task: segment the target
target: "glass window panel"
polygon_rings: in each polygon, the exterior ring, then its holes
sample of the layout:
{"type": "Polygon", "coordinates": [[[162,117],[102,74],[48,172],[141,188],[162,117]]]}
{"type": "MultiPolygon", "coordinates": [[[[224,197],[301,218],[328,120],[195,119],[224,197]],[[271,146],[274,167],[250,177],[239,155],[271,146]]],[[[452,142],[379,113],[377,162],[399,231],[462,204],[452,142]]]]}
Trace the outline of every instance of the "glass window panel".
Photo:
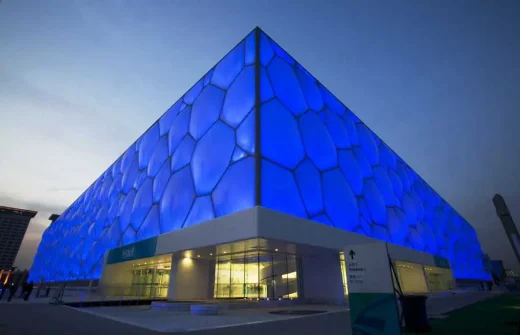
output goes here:
{"type": "Polygon", "coordinates": [[[245,298],[265,298],[267,293],[265,287],[259,283],[259,258],[257,253],[255,253],[246,255],[245,262],[245,298]]]}
{"type": "Polygon", "coordinates": [[[215,298],[230,298],[231,270],[231,263],[229,257],[218,257],[216,266],[215,287],[215,298]]]}
{"type": "Polygon", "coordinates": [[[231,288],[230,297],[235,298],[245,297],[245,285],[244,287],[245,279],[245,270],[244,255],[239,256],[235,256],[231,261],[231,269],[230,273],[231,279],[231,288]]]}
{"type": "Polygon", "coordinates": [[[287,297],[289,293],[288,288],[288,283],[289,275],[287,267],[287,258],[286,254],[273,253],[272,270],[272,282],[273,298],[278,299],[287,297]]]}
{"type": "Polygon", "coordinates": [[[298,298],[298,270],[297,259],[295,255],[287,254],[286,263],[287,261],[287,272],[286,276],[287,280],[287,293],[282,297],[287,298],[298,298]]]}

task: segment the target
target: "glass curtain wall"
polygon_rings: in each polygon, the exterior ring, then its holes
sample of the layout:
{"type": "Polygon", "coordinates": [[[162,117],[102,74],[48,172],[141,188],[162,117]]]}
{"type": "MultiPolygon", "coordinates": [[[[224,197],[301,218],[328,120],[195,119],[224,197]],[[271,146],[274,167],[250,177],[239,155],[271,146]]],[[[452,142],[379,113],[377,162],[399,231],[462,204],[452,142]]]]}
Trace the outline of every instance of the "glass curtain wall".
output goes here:
{"type": "Polygon", "coordinates": [[[298,290],[297,259],[295,255],[283,253],[248,252],[239,254],[227,255],[221,255],[217,257],[215,269],[215,283],[214,298],[281,299],[298,297],[298,290]]]}
{"type": "Polygon", "coordinates": [[[115,264],[106,266],[102,285],[107,296],[124,296],[150,298],[163,298],[167,296],[171,267],[171,255],[166,255],[115,264]]]}
{"type": "Polygon", "coordinates": [[[130,294],[131,296],[150,297],[166,297],[170,278],[170,271],[171,267],[167,268],[158,266],[142,266],[132,270],[132,280],[130,294]]]}

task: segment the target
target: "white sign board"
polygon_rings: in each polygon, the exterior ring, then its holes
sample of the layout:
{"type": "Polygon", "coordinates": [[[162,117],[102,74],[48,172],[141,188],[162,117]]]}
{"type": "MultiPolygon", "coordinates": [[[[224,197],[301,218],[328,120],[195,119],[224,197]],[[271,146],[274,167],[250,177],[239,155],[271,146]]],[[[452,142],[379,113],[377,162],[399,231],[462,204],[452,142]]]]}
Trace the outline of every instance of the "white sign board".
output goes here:
{"type": "Polygon", "coordinates": [[[344,251],[346,264],[348,287],[349,294],[352,293],[393,293],[393,284],[386,243],[381,242],[372,243],[348,246],[344,251]]]}
{"type": "Polygon", "coordinates": [[[365,244],[351,245],[344,249],[344,254],[346,262],[350,312],[350,322],[352,334],[377,335],[401,335],[401,326],[398,313],[396,297],[394,293],[392,277],[386,242],[374,242],[365,244]]]}

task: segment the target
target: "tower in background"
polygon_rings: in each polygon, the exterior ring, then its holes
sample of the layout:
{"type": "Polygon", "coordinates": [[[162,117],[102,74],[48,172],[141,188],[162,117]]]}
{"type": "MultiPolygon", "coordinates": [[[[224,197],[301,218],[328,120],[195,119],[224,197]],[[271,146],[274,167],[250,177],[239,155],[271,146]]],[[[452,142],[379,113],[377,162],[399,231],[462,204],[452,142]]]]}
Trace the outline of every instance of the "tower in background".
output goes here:
{"type": "Polygon", "coordinates": [[[493,202],[496,209],[497,214],[501,221],[511,245],[514,252],[517,260],[520,265],[520,237],[516,226],[504,199],[500,194],[496,194],[493,198],[493,202]]]}
{"type": "Polygon", "coordinates": [[[16,258],[30,221],[38,213],[35,211],[15,208],[0,206],[0,270],[10,270],[12,267],[16,258]]]}

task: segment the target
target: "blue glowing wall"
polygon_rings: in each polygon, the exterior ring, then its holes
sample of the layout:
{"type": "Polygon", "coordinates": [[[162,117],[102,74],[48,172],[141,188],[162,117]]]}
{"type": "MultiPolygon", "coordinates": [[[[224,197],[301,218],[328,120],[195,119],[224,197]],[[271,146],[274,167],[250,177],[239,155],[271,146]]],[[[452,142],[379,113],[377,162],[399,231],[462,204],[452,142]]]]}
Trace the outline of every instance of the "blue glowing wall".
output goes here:
{"type": "Polygon", "coordinates": [[[362,122],[289,55],[261,31],[255,30],[201,79],[154,124],[45,231],[31,270],[32,280],[58,281],[99,278],[105,251],[113,248],[255,206],[260,205],[322,223],[448,258],[456,278],[488,279],[489,275],[484,271],[481,248],[473,228],[362,122]]]}
{"type": "Polygon", "coordinates": [[[260,116],[261,196],[261,205],[276,210],[407,247],[449,258],[455,278],[476,279],[486,279],[490,276],[485,272],[482,260],[482,251],[474,229],[398,156],[346,107],[287,53],[265,34],[260,35],[260,116]]]}
{"type": "Polygon", "coordinates": [[[202,78],[155,123],[66,210],[60,218],[45,231],[37,251],[31,271],[32,280],[56,281],[100,278],[104,251],[120,246],[254,206],[255,200],[255,107],[255,34],[251,33],[202,78]]]}

